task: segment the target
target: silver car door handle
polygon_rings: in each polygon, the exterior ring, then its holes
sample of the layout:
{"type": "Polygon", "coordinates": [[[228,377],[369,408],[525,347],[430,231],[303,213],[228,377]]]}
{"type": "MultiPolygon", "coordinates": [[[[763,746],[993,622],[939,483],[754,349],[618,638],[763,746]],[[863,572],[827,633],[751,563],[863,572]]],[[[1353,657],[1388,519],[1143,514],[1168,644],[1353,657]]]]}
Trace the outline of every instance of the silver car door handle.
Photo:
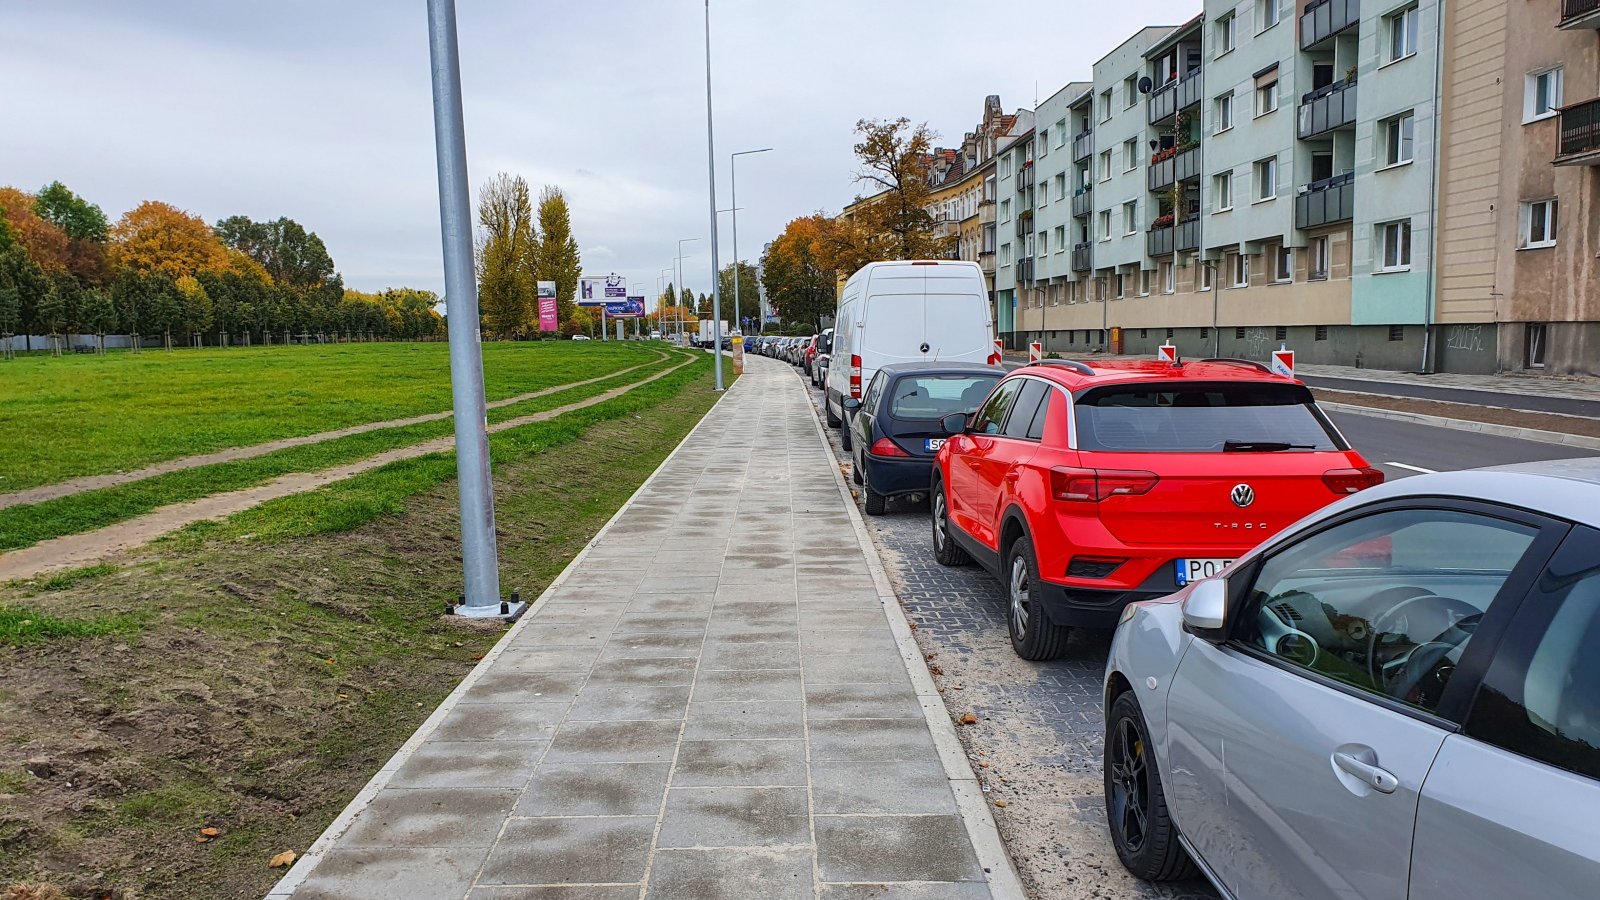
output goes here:
{"type": "Polygon", "coordinates": [[[1333,757],[1334,764],[1343,771],[1359,779],[1376,790],[1386,794],[1392,793],[1398,788],[1398,780],[1393,774],[1378,766],[1363,760],[1352,752],[1334,752],[1333,757]]]}

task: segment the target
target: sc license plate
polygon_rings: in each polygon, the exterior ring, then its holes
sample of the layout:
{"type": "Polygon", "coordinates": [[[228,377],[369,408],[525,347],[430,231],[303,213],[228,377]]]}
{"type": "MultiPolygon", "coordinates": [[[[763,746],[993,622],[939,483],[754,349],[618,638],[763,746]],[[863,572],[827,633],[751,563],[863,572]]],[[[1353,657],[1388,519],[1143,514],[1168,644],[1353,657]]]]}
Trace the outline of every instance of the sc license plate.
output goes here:
{"type": "Polygon", "coordinates": [[[944,444],[947,439],[941,438],[929,438],[925,440],[925,449],[931,452],[939,450],[944,444]]]}
{"type": "Polygon", "coordinates": [[[1177,586],[1182,587],[1190,583],[1212,577],[1220,573],[1233,563],[1234,559],[1206,558],[1188,558],[1175,560],[1175,578],[1177,586]]]}

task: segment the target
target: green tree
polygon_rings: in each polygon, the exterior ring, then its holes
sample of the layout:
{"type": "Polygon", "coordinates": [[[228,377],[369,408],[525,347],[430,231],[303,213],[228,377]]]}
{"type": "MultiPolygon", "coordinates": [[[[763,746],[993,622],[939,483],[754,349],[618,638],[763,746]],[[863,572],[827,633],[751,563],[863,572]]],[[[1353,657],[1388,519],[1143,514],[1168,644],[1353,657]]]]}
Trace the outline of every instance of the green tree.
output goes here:
{"type": "Polygon", "coordinates": [[[538,249],[528,185],[524,179],[502,172],[487,182],[480,191],[478,208],[479,234],[477,258],[480,310],[485,329],[502,338],[522,337],[531,329],[536,311],[536,272],[538,249]]]}
{"type": "Polygon", "coordinates": [[[109,224],[107,218],[100,207],[85,200],[58,181],[54,181],[39,191],[35,199],[35,212],[42,218],[58,227],[72,240],[103,244],[108,240],[109,224]]]}
{"type": "Polygon", "coordinates": [[[745,321],[759,322],[760,288],[755,266],[741,261],[738,265],[738,309],[734,308],[735,296],[734,283],[735,263],[724,266],[720,274],[719,287],[724,312],[731,325],[743,328],[745,321]]]}
{"type": "Polygon", "coordinates": [[[538,231],[536,280],[553,281],[557,285],[558,313],[561,322],[569,321],[576,312],[575,298],[582,268],[580,250],[572,231],[569,205],[562,190],[554,185],[546,185],[540,193],[537,212],[538,231]]]}
{"type": "Polygon", "coordinates": [[[25,335],[25,349],[31,350],[31,337],[37,324],[37,308],[50,286],[46,273],[33,259],[21,241],[0,252],[0,307],[0,315],[4,320],[0,325],[0,333],[25,335]]]}
{"type": "Polygon", "coordinates": [[[213,318],[213,302],[203,285],[193,276],[184,276],[174,283],[178,296],[178,305],[175,324],[184,334],[189,336],[191,345],[205,332],[210,329],[213,318]]]}
{"type": "Polygon", "coordinates": [[[55,342],[75,331],[78,323],[80,299],[82,290],[76,279],[68,272],[55,272],[47,276],[48,284],[36,308],[36,320],[41,329],[55,342]]]}
{"type": "Polygon", "coordinates": [[[116,330],[118,324],[116,311],[109,292],[103,288],[93,287],[84,291],[80,307],[81,326],[85,332],[96,335],[99,349],[103,352],[105,334],[116,330]]]}
{"type": "Polygon", "coordinates": [[[685,308],[692,311],[697,310],[697,306],[694,293],[691,289],[685,287],[680,290],[679,304],[685,308]]]}

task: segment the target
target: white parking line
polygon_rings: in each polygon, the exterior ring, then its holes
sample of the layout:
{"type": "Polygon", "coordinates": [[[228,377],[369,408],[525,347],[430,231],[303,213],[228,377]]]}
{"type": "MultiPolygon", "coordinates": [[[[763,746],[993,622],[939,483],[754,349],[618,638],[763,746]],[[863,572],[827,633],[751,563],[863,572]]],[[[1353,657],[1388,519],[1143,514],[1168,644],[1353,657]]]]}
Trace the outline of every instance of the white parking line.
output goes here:
{"type": "Polygon", "coordinates": [[[1391,461],[1383,464],[1423,474],[1436,474],[1437,470],[1430,469],[1403,463],[1391,461]]]}

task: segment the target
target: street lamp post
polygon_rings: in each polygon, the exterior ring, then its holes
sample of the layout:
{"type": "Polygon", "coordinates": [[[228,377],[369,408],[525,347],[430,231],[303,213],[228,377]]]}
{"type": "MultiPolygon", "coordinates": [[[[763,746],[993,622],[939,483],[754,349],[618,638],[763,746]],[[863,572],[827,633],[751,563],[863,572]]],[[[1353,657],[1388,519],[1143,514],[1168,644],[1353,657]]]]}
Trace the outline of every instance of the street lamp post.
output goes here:
{"type": "Polygon", "coordinates": [[[732,218],[731,222],[734,263],[734,314],[735,320],[739,319],[741,307],[740,300],[741,263],[737,249],[737,212],[736,161],[739,156],[770,152],[773,148],[772,147],[736,152],[730,155],[730,173],[732,218]]]}
{"type": "Polygon", "coordinates": [[[704,1],[708,157],[708,175],[712,296],[713,338],[714,348],[715,390],[719,392],[724,390],[720,301],[720,269],[718,261],[718,242],[714,137],[712,98],[711,53],[709,9],[709,0],[704,1]]]}
{"type": "MultiPolygon", "coordinates": [[[[679,282],[677,288],[679,295],[674,301],[681,300],[681,293],[684,288],[683,279],[683,271],[682,262],[685,257],[682,251],[684,243],[693,242],[699,240],[698,238],[688,238],[678,240],[679,251],[676,260],[678,268],[678,276],[679,282]]],[[[680,311],[678,319],[680,342],[682,342],[683,330],[683,323],[682,314],[680,311]]],[[[674,304],[681,307],[681,303],[674,304]]]]}

